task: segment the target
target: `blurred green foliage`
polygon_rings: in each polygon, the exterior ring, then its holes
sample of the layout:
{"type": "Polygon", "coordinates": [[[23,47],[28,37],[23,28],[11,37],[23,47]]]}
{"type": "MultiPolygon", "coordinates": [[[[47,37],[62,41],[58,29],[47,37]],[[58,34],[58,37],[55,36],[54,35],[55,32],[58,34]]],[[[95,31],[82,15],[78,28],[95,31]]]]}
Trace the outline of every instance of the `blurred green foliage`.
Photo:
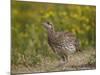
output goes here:
{"type": "Polygon", "coordinates": [[[52,51],[48,45],[47,40],[47,34],[45,29],[43,28],[42,23],[45,21],[49,20],[53,22],[56,30],[59,31],[70,31],[74,33],[79,38],[80,42],[82,48],[92,47],[95,48],[95,44],[96,26],[96,7],[94,6],[90,6],[67,4],[57,4],[45,3],[27,2],[20,2],[13,0],[12,0],[11,7],[12,5],[11,17],[12,23],[11,28],[12,36],[11,34],[12,40],[12,47],[11,53],[12,51],[12,64],[19,64],[27,62],[27,64],[36,64],[40,62],[46,57],[51,58],[49,59],[54,59],[54,55],[52,52],[52,51]]]}

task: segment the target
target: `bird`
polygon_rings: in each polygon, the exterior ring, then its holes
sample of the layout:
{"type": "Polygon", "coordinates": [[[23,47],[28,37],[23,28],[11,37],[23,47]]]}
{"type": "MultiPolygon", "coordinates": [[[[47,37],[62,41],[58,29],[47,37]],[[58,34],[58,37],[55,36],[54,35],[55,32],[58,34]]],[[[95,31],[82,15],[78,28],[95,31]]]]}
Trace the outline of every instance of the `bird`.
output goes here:
{"type": "Polygon", "coordinates": [[[61,61],[61,62],[66,63],[68,63],[68,55],[73,54],[78,51],[79,51],[79,44],[80,46],[79,41],[77,38],[72,32],[64,31],[55,31],[55,29],[53,23],[50,21],[45,21],[47,22],[43,22],[43,25],[44,27],[47,31],[48,39],[48,43],[51,48],[55,54],[56,54],[60,57],[61,61]]]}

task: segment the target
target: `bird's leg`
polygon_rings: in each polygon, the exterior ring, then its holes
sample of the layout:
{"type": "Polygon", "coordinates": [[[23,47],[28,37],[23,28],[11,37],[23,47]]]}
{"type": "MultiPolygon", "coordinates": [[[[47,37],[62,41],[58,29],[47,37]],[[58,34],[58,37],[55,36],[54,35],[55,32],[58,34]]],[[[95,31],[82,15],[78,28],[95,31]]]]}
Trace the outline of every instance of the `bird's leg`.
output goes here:
{"type": "Polygon", "coordinates": [[[65,56],[61,56],[62,60],[61,58],[62,63],[65,63],[66,59],[65,56]]]}
{"type": "Polygon", "coordinates": [[[63,68],[61,69],[65,70],[66,68],[65,64],[66,65],[67,62],[68,64],[68,57],[65,53],[62,57],[63,64],[62,62],[62,64],[63,68]]]}
{"type": "Polygon", "coordinates": [[[68,63],[68,57],[65,53],[65,63],[68,63]]]}
{"type": "Polygon", "coordinates": [[[60,63],[55,67],[61,67],[65,64],[65,60],[64,56],[60,55],[59,60],[60,58],[60,63]]]}
{"type": "Polygon", "coordinates": [[[60,62],[56,67],[62,67],[62,70],[65,70],[65,65],[67,61],[68,63],[67,59],[68,58],[64,55],[59,56],[61,57],[61,61],[60,62]]]}
{"type": "Polygon", "coordinates": [[[64,65],[66,62],[67,61],[65,56],[63,55],[61,55],[61,58],[60,65],[64,65]]]}

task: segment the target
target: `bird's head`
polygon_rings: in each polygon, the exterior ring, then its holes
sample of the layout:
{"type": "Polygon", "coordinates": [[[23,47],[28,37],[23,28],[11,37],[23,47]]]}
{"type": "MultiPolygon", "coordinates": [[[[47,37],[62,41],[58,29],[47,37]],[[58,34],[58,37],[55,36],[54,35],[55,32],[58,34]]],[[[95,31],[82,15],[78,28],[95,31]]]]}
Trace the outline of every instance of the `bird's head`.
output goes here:
{"type": "Polygon", "coordinates": [[[48,22],[44,22],[43,25],[47,30],[53,30],[54,28],[52,22],[46,21],[48,22]]]}

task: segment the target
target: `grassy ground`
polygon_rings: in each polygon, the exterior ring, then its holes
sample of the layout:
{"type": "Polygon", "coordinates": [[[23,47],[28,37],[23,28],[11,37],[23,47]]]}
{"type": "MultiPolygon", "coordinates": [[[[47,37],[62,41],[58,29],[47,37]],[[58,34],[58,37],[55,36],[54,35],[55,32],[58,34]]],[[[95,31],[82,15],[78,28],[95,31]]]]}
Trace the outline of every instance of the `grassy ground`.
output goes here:
{"type": "Polygon", "coordinates": [[[82,50],[82,51],[69,56],[69,60],[68,63],[67,63],[64,65],[57,66],[59,65],[59,60],[55,59],[54,61],[49,60],[49,58],[42,59],[42,63],[40,64],[35,65],[33,64],[31,65],[25,64],[13,65],[12,63],[11,69],[12,73],[15,73],[13,74],[18,73],[31,73],[42,72],[46,72],[61,71],[67,71],[80,70],[84,70],[95,69],[96,67],[95,63],[96,63],[95,59],[96,61],[95,50],[94,49],[90,49],[86,50],[82,50]]]}

